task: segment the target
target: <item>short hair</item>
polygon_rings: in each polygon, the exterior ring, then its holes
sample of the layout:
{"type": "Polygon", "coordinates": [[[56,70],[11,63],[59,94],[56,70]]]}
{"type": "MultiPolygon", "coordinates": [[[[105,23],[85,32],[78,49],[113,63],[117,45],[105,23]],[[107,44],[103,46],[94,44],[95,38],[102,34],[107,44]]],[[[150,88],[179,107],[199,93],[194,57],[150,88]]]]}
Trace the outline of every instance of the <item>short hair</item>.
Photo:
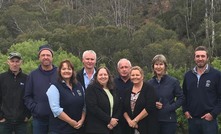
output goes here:
{"type": "Polygon", "coordinates": [[[95,55],[95,61],[97,59],[96,52],[92,50],[87,50],[83,52],[82,59],[84,58],[87,53],[91,53],[91,54],[95,55]]]}
{"type": "Polygon", "coordinates": [[[152,60],[152,69],[154,69],[154,64],[159,61],[159,62],[163,62],[165,66],[165,73],[166,73],[168,65],[167,66],[167,61],[165,56],[162,54],[158,54],[155,56],[154,57],[152,60]]]}
{"type": "Polygon", "coordinates": [[[198,51],[206,51],[207,58],[208,56],[209,58],[209,53],[207,47],[203,46],[199,46],[195,48],[194,54],[195,56],[195,52],[198,51]]]}
{"type": "Polygon", "coordinates": [[[133,70],[138,70],[144,78],[144,72],[142,68],[138,66],[134,66],[131,68],[130,75],[133,70]]]}
{"type": "Polygon", "coordinates": [[[60,81],[60,83],[63,79],[61,75],[61,68],[62,68],[64,63],[66,63],[68,66],[69,67],[72,69],[72,75],[70,79],[70,83],[75,84],[77,83],[76,74],[74,70],[74,66],[71,62],[70,60],[64,60],[60,62],[58,69],[58,81],[60,81]]]}
{"type": "Polygon", "coordinates": [[[131,62],[127,59],[125,58],[123,58],[119,60],[117,64],[117,68],[119,68],[122,61],[124,61],[128,62],[129,66],[131,67],[132,66],[131,62]]]}

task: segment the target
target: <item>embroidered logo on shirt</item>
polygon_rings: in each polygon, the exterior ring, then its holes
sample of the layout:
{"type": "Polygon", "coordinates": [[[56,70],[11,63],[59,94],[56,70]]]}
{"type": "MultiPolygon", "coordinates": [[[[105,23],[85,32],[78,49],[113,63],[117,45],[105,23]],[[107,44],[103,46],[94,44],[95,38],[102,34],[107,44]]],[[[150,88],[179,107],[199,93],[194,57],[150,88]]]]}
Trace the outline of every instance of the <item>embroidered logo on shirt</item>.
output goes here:
{"type": "Polygon", "coordinates": [[[24,85],[24,83],[20,82],[20,85],[24,85]]]}
{"type": "Polygon", "coordinates": [[[207,80],[206,83],[205,87],[206,85],[206,87],[210,87],[210,85],[211,81],[209,80],[207,80]]]}
{"type": "Polygon", "coordinates": [[[82,96],[82,92],[81,94],[80,90],[77,90],[78,95],[81,96],[82,96]]]}

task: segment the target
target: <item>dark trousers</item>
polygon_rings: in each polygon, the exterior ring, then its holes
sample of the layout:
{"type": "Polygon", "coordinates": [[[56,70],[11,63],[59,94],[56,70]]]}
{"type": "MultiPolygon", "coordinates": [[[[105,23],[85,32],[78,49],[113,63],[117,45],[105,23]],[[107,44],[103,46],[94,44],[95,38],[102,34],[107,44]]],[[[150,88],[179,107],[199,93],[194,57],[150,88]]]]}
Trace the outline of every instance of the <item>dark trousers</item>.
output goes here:
{"type": "Polygon", "coordinates": [[[11,122],[6,121],[4,122],[0,122],[0,134],[12,134],[14,131],[14,134],[27,134],[27,123],[23,122],[16,123],[16,122],[11,123],[11,122]]]}
{"type": "Polygon", "coordinates": [[[44,120],[35,118],[34,117],[32,122],[33,124],[33,134],[48,134],[49,130],[49,121],[48,120],[44,120]]]}
{"type": "Polygon", "coordinates": [[[177,124],[176,122],[159,122],[159,130],[160,128],[159,134],[176,134],[177,124]]]}
{"type": "Polygon", "coordinates": [[[208,121],[204,119],[194,118],[193,119],[189,119],[188,121],[189,129],[189,134],[218,134],[218,127],[217,120],[215,119],[211,121],[208,121]]]}

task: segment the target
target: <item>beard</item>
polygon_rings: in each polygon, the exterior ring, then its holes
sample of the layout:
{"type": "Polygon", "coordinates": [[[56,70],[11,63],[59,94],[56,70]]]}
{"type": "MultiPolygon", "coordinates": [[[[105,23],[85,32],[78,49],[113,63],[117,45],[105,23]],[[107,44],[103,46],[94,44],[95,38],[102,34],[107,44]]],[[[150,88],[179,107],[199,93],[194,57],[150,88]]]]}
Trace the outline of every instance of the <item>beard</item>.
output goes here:
{"type": "Polygon", "coordinates": [[[205,68],[205,67],[207,64],[207,62],[202,62],[204,63],[201,62],[199,63],[197,63],[197,67],[201,69],[205,68]]]}

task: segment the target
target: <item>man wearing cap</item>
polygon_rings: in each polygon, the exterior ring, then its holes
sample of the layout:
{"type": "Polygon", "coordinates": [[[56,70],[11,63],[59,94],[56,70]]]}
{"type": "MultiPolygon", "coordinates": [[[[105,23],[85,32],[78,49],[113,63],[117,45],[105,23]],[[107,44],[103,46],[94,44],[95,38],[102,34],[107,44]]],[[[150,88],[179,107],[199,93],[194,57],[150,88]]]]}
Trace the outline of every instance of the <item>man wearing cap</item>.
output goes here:
{"type": "Polygon", "coordinates": [[[13,132],[16,134],[26,134],[27,132],[27,122],[31,115],[29,111],[25,106],[24,103],[23,98],[25,87],[25,83],[27,76],[27,75],[23,73],[20,67],[22,63],[21,53],[13,52],[9,54],[9,56],[7,62],[9,66],[9,70],[5,72],[0,74],[0,133],[3,134],[12,134],[13,132]]]}
{"type": "Polygon", "coordinates": [[[33,134],[46,134],[48,133],[49,123],[49,116],[51,112],[46,94],[46,92],[52,83],[56,82],[57,78],[57,67],[54,66],[52,62],[53,62],[53,52],[51,48],[47,45],[42,45],[44,46],[39,47],[38,57],[40,62],[40,64],[38,68],[32,71],[29,75],[27,79],[27,83],[25,89],[25,93],[24,97],[25,101],[25,104],[30,111],[31,111],[33,118],[33,134]]]}

